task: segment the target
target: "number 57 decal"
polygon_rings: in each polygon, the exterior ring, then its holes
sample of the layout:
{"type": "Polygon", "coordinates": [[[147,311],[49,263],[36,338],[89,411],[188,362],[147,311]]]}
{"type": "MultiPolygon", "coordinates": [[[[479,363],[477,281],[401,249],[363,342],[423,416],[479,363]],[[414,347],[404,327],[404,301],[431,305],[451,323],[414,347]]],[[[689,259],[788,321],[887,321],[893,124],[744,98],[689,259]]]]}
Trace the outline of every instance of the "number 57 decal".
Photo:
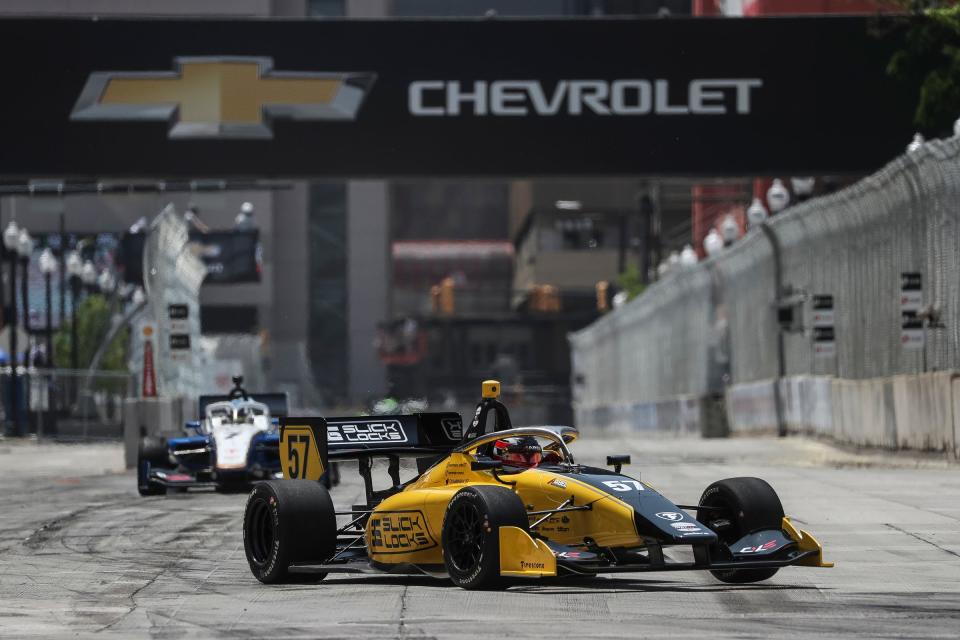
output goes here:
{"type": "Polygon", "coordinates": [[[643,491],[643,486],[641,482],[634,480],[612,480],[610,481],[603,481],[604,485],[615,491],[624,492],[634,490],[643,491]]]}
{"type": "Polygon", "coordinates": [[[313,432],[310,427],[297,425],[286,425],[282,432],[279,452],[285,479],[302,479],[319,480],[324,471],[318,448],[314,439],[313,432]]]}

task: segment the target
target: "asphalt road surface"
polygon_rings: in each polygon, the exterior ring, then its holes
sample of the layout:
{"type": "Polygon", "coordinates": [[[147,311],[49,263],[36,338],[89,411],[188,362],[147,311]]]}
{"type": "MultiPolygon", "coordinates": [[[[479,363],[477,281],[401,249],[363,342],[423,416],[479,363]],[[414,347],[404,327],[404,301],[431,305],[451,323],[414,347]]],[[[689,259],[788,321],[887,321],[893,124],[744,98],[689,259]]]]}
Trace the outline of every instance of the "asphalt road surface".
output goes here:
{"type": "MultiPolygon", "coordinates": [[[[243,552],[240,522],[246,496],[203,493],[147,498],[136,496],[133,473],[123,471],[120,446],[41,446],[25,443],[0,443],[0,637],[205,638],[523,638],[532,637],[633,638],[773,638],[798,636],[888,638],[960,637],[960,467],[939,460],[849,453],[803,439],[739,439],[718,441],[683,440],[635,442],[581,441],[572,448],[582,461],[599,463],[605,453],[632,452],[634,464],[628,469],[679,502],[693,503],[711,480],[753,474],[767,479],[778,491],[788,514],[820,538],[835,569],[787,568],[765,584],[742,586],[723,585],[707,573],[627,574],[576,581],[533,582],[502,592],[467,592],[428,577],[331,576],[319,584],[263,586],[250,575],[243,552]]],[[[334,492],[335,501],[345,506],[357,501],[362,487],[350,468],[345,469],[345,483],[334,492]]]]}

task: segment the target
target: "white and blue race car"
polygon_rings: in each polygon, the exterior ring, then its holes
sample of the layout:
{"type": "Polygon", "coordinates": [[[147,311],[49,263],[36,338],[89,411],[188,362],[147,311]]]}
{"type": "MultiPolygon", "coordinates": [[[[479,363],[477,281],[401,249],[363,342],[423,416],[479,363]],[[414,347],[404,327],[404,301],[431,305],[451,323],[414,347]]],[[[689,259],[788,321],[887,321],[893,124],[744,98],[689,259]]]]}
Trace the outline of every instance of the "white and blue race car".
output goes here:
{"type": "Polygon", "coordinates": [[[242,377],[234,377],[235,388],[226,396],[200,396],[199,409],[202,420],[185,422],[185,436],[171,438],[143,437],[140,444],[137,468],[138,491],[142,495],[160,495],[171,489],[178,491],[199,487],[212,487],[223,490],[248,488],[252,482],[282,477],[278,454],[279,446],[278,419],[287,413],[287,394],[272,393],[251,395],[242,386],[242,377]]]}

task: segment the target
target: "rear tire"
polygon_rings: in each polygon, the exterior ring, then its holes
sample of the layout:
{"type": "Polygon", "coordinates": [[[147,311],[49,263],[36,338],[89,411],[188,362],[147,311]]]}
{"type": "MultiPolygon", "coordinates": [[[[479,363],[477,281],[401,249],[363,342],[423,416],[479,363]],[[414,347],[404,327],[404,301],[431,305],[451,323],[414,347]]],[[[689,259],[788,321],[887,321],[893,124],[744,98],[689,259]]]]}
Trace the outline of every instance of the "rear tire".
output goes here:
{"type": "MultiPolygon", "coordinates": [[[[759,478],[743,477],[722,480],[712,483],[704,492],[698,504],[720,509],[702,509],[697,511],[697,520],[708,525],[720,538],[721,549],[726,551],[729,546],[744,536],[757,531],[768,529],[781,529],[784,515],[782,505],[774,489],[765,481],[759,478]]],[[[778,568],[764,569],[717,570],[710,571],[717,579],[725,583],[740,584],[756,582],[768,579],[778,572],[778,568]]]]}
{"type": "Polygon", "coordinates": [[[449,575],[454,584],[465,589],[492,589],[505,587],[508,583],[500,574],[499,526],[514,526],[526,530],[530,522],[520,498],[506,487],[486,486],[464,487],[454,495],[448,504],[443,522],[442,541],[444,561],[449,575]]]}
{"type": "MultiPolygon", "coordinates": [[[[252,574],[263,583],[277,583],[293,581],[288,570],[290,565],[296,563],[323,562],[333,556],[336,546],[336,517],[334,507],[327,489],[317,482],[306,480],[275,480],[256,484],[249,496],[245,510],[243,527],[245,552],[252,574]]],[[[315,580],[322,579],[326,574],[308,574],[315,580]]]]}
{"type": "Polygon", "coordinates": [[[165,487],[149,481],[149,469],[158,467],[163,468],[170,466],[169,457],[166,441],[160,438],[152,437],[143,437],[140,442],[138,450],[137,475],[138,485],[138,492],[141,496],[162,495],[166,493],[165,487]]]}

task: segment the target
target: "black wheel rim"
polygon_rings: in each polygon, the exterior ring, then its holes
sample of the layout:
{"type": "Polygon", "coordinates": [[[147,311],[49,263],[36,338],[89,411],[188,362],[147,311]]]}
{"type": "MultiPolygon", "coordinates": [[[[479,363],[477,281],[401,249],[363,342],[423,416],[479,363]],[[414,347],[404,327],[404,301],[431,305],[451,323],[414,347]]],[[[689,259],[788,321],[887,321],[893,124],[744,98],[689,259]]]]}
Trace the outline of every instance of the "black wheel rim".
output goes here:
{"type": "Polygon", "coordinates": [[[461,501],[449,515],[449,532],[446,549],[455,568],[459,571],[466,573],[471,572],[481,562],[483,539],[483,518],[477,506],[467,501],[461,501]]]}
{"type": "Polygon", "coordinates": [[[710,529],[717,533],[719,540],[726,544],[730,544],[736,541],[740,536],[738,526],[737,528],[733,509],[727,502],[721,498],[716,498],[704,504],[713,508],[709,510],[703,510],[704,514],[703,519],[698,512],[698,520],[707,524],[710,529]]]}
{"type": "Polygon", "coordinates": [[[275,535],[273,519],[268,505],[265,500],[259,499],[252,504],[248,526],[248,537],[252,559],[257,564],[262,565],[266,563],[273,547],[275,535]]]}

